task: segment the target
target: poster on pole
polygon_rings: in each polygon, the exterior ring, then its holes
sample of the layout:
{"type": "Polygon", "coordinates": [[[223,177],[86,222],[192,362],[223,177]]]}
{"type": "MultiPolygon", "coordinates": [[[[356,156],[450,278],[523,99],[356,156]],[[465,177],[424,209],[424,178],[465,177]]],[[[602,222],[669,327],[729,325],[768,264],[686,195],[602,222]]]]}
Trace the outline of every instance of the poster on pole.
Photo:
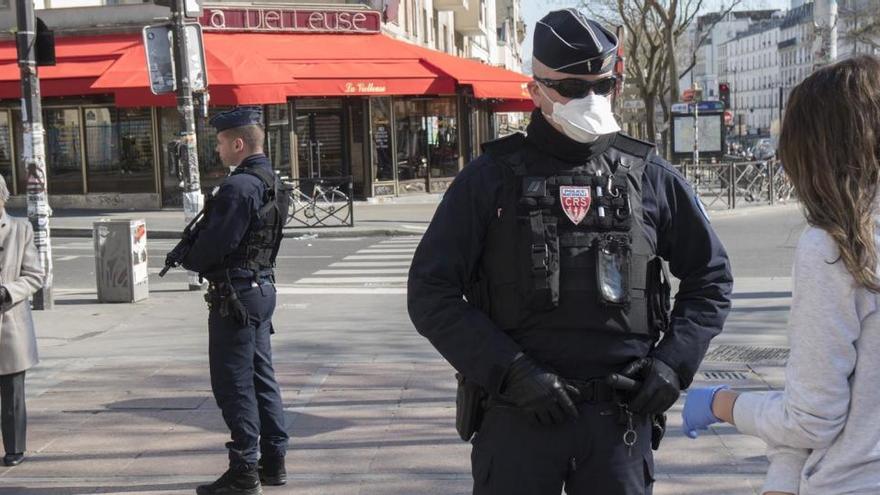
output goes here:
{"type": "Polygon", "coordinates": [[[197,23],[187,23],[184,28],[186,41],[189,72],[191,88],[193,92],[201,92],[206,90],[208,86],[207,72],[206,67],[202,31],[202,27],[197,23]]]}
{"type": "MultiPolygon", "coordinates": [[[[701,154],[720,154],[723,150],[723,114],[717,114],[698,115],[699,132],[698,147],[701,154]]],[[[673,115],[673,153],[679,155],[687,155],[692,153],[694,148],[694,115],[673,115]]]]}

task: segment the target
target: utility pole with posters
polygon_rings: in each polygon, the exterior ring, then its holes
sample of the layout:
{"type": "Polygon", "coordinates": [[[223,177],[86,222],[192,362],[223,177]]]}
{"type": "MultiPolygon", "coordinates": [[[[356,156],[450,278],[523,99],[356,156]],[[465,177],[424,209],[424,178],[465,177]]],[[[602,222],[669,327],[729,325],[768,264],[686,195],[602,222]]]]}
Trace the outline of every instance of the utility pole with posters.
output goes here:
{"type": "Polygon", "coordinates": [[[824,65],[830,64],[835,62],[837,58],[837,51],[838,31],[837,27],[838,19],[838,9],[837,0],[815,0],[814,5],[814,22],[817,33],[814,50],[814,55],[813,68],[816,69],[824,65]]]}
{"type": "MultiPolygon", "coordinates": [[[[186,0],[171,0],[171,6],[173,29],[173,51],[175,62],[175,75],[177,102],[181,128],[179,138],[182,148],[181,156],[185,161],[180,164],[183,169],[184,185],[182,193],[185,220],[187,224],[199,213],[203,205],[203,197],[201,193],[194,108],[193,103],[193,90],[191,78],[193,72],[190,59],[188,45],[192,40],[188,39],[186,25],[186,0]]],[[[188,284],[190,290],[200,290],[201,284],[196,273],[188,272],[188,284]]]]}
{"type": "MultiPolygon", "coordinates": [[[[21,107],[22,123],[22,161],[25,165],[26,174],[26,194],[28,218],[33,227],[35,244],[45,276],[42,288],[33,295],[33,305],[35,310],[48,310],[54,307],[53,289],[53,272],[51,250],[49,219],[51,212],[48,202],[44,136],[45,132],[43,125],[38,72],[38,29],[32,0],[17,0],[17,31],[16,36],[22,93],[21,107]]],[[[50,48],[53,52],[50,58],[54,59],[54,45],[50,42],[50,48]]],[[[47,34],[51,41],[51,33],[47,34]]]]}
{"type": "MultiPolygon", "coordinates": [[[[177,108],[180,114],[180,130],[177,141],[170,143],[168,170],[173,170],[180,180],[185,223],[189,224],[201,211],[203,204],[200,184],[194,104],[194,92],[201,92],[204,111],[207,105],[207,74],[200,26],[194,22],[187,22],[187,18],[198,18],[201,14],[201,7],[198,0],[153,0],[156,4],[171,8],[170,23],[148,26],[144,27],[144,44],[147,57],[147,65],[152,92],[157,95],[175,92],[177,100],[177,108]]],[[[188,272],[189,290],[199,290],[202,286],[196,273],[188,272]]]]}

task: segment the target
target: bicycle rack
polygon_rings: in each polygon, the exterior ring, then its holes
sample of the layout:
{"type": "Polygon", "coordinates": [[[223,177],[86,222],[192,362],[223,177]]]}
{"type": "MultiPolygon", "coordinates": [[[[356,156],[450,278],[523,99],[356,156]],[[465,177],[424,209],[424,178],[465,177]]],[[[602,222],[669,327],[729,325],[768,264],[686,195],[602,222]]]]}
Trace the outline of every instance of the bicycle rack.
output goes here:
{"type": "Polygon", "coordinates": [[[709,163],[701,163],[697,165],[690,163],[682,163],[675,166],[693,187],[706,208],[721,209],[733,209],[742,204],[754,205],[784,203],[793,196],[793,187],[778,160],[767,160],[765,161],[756,161],[709,163]]]}
{"type": "Polygon", "coordinates": [[[327,227],[354,226],[353,203],[353,183],[351,175],[341,177],[325,177],[292,179],[287,181],[290,187],[290,205],[287,221],[287,226],[293,228],[314,228],[327,227]]]}

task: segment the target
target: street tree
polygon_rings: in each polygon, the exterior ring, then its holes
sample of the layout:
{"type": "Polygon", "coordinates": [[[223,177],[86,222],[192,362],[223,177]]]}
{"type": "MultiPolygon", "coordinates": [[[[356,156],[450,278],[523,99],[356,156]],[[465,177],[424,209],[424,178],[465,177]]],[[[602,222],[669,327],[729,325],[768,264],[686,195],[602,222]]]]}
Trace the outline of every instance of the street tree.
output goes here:
{"type": "Polygon", "coordinates": [[[880,0],[842,0],[838,8],[838,29],[840,33],[839,44],[851,44],[854,52],[880,52],[880,0]]]}
{"type": "MultiPolygon", "coordinates": [[[[679,101],[680,90],[678,81],[680,77],[693,69],[694,61],[686,62],[683,73],[679,68],[682,64],[681,54],[678,50],[689,27],[702,11],[707,0],[591,0],[582,2],[582,7],[598,20],[608,25],[617,25],[625,27],[625,35],[623,40],[626,59],[626,77],[631,84],[635,85],[649,117],[646,128],[647,139],[653,140],[657,129],[656,123],[652,117],[657,106],[661,107],[667,131],[671,122],[671,104],[679,101]]],[[[726,16],[741,0],[733,0],[727,7],[720,9],[722,13],[702,31],[689,48],[691,53],[709,40],[712,27],[726,16]]]]}

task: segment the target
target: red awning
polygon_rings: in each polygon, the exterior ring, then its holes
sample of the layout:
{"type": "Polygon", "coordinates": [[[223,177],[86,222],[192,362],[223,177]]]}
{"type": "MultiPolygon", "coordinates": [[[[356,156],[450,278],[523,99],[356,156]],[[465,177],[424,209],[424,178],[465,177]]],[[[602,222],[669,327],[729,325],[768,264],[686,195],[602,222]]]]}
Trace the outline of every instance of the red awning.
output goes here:
{"type": "Polygon", "coordinates": [[[531,78],[522,74],[498,67],[493,67],[478,61],[465,59],[422,47],[413,46],[414,49],[420,52],[424,60],[430,65],[456,79],[459,84],[473,86],[474,97],[489,99],[518,100],[532,100],[526,87],[531,78]]]}
{"type": "MultiPolygon", "coordinates": [[[[205,54],[211,103],[219,105],[284,103],[287,99],[287,85],[292,84],[293,79],[262,58],[252,55],[249,47],[235,41],[233,36],[205,34],[205,54]]],[[[93,88],[115,93],[117,97],[116,104],[120,106],[165,106],[174,105],[174,98],[170,96],[155,96],[149,89],[145,50],[142,43],[132,47],[124,54],[95,81],[93,88]]]]}
{"type": "MultiPolygon", "coordinates": [[[[529,99],[524,85],[529,79],[524,75],[409,44],[381,34],[356,35],[271,33],[205,33],[204,39],[211,103],[219,105],[284,103],[291,96],[321,96],[455,94],[456,84],[472,86],[476,97],[523,103],[529,99]]],[[[140,34],[57,38],[56,43],[57,66],[40,68],[42,93],[46,96],[104,93],[115,95],[117,106],[173,106],[174,98],[169,95],[158,97],[150,93],[144,50],[140,34]]],[[[0,98],[18,98],[20,93],[14,42],[0,43],[0,98]]]]}
{"type": "MultiPolygon", "coordinates": [[[[112,66],[114,61],[140,41],[133,39],[132,35],[106,35],[102,36],[60,37],[56,40],[56,57],[57,65],[38,68],[41,84],[41,95],[47,97],[90,94],[105,92],[92,87],[92,83],[112,66]]],[[[20,70],[17,64],[17,53],[15,42],[0,42],[0,98],[20,98],[20,70]]]]}

